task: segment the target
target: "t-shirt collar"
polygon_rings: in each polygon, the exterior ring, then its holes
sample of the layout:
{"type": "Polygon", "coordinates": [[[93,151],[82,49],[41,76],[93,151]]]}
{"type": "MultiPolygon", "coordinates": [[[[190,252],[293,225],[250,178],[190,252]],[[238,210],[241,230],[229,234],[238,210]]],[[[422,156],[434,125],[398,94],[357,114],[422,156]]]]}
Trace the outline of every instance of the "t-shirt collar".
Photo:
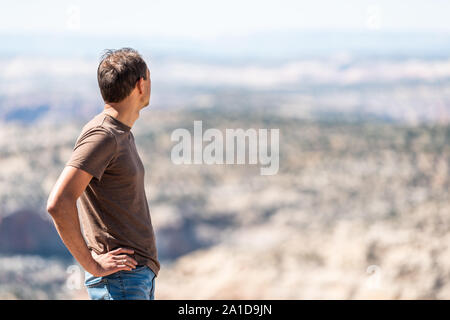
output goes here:
{"type": "Polygon", "coordinates": [[[127,125],[110,115],[106,113],[102,113],[115,124],[119,126],[123,129],[127,131],[130,131],[131,129],[131,127],[127,125]]]}

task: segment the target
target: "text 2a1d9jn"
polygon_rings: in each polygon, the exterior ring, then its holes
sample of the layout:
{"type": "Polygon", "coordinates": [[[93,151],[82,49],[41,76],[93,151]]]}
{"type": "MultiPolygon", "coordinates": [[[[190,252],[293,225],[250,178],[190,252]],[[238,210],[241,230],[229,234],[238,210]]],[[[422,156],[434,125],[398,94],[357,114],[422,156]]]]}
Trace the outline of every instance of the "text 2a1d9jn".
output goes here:
{"type": "Polygon", "coordinates": [[[252,305],[248,304],[242,305],[236,305],[232,304],[230,305],[222,305],[223,309],[222,314],[237,315],[244,314],[248,314],[246,315],[252,314],[260,316],[268,314],[270,315],[272,311],[272,306],[270,305],[252,305]]]}

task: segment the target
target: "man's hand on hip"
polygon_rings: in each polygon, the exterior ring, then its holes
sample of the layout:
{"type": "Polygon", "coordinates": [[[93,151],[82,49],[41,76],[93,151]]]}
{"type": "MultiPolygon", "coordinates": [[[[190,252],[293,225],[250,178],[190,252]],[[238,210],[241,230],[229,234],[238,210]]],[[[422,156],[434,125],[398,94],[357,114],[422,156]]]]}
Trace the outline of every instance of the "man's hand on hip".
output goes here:
{"type": "Polygon", "coordinates": [[[93,251],[91,251],[92,256],[97,263],[97,270],[94,271],[93,275],[98,277],[105,276],[120,271],[125,270],[129,271],[135,268],[138,262],[126,254],[133,254],[134,250],[123,248],[119,248],[108,252],[104,254],[97,254],[93,251]]]}

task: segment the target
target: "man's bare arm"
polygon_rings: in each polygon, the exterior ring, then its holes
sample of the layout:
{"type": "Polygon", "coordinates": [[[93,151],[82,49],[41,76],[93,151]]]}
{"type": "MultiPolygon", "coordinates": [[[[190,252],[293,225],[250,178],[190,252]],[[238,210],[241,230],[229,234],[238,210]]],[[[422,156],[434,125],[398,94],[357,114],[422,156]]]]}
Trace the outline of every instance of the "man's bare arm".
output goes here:
{"type": "Polygon", "coordinates": [[[137,262],[126,254],[133,254],[133,249],[120,248],[101,255],[92,254],[88,248],[82,235],[81,231],[76,202],[89,183],[92,178],[92,175],[83,170],[70,166],[66,166],[57,181],[50,194],[47,204],[47,210],[51,215],[57,230],[63,242],[74,257],[84,269],[95,276],[104,276],[122,270],[130,270],[135,268],[137,262]]]}

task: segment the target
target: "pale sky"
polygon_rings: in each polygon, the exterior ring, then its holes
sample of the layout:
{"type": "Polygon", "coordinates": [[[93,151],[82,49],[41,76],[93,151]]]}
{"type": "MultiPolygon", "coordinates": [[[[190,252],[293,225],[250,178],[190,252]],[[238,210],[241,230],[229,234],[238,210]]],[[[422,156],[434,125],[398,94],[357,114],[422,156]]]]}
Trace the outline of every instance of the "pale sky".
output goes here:
{"type": "Polygon", "coordinates": [[[203,38],[218,36],[228,36],[245,35],[257,32],[272,30],[296,30],[323,29],[362,30],[369,27],[384,31],[450,31],[450,1],[446,0],[316,0],[312,1],[286,0],[228,0],[224,1],[202,0],[150,0],[131,1],[95,0],[45,0],[41,1],[29,0],[2,1],[0,5],[0,33],[6,34],[25,33],[62,33],[66,32],[96,35],[146,35],[203,38]]]}

